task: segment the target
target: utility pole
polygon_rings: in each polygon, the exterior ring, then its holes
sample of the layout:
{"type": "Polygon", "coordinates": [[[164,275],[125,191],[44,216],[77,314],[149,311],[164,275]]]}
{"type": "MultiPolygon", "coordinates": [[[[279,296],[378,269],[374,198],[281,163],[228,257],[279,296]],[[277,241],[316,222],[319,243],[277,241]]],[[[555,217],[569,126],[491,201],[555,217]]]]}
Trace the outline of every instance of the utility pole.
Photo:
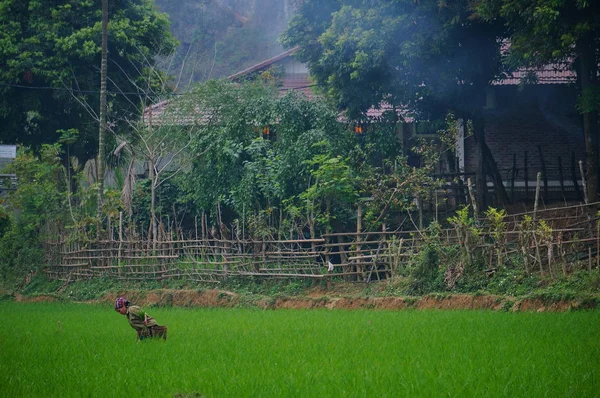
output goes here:
{"type": "Polygon", "coordinates": [[[108,0],[102,0],[102,33],[101,56],[101,85],[100,89],[99,134],[97,168],[98,185],[97,216],[97,237],[100,238],[102,226],[102,211],[104,182],[104,139],[107,122],[106,123],[107,116],[106,114],[107,108],[106,104],[107,100],[107,45],[108,37],[108,0]]]}

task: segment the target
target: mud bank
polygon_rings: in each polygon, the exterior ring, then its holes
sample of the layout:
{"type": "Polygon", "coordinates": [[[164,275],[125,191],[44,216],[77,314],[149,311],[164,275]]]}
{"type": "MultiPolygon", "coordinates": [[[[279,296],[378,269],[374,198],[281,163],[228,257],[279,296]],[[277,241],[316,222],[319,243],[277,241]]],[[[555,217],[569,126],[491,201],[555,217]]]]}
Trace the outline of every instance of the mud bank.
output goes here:
{"type": "MultiPolygon", "coordinates": [[[[253,295],[241,295],[233,292],[221,290],[174,290],[162,289],[149,291],[118,291],[113,294],[108,294],[99,299],[86,301],[90,303],[104,303],[111,306],[115,297],[124,296],[134,303],[141,306],[223,308],[239,307],[269,309],[328,309],[351,310],[357,309],[400,310],[412,309],[417,310],[490,310],[494,311],[561,312],[575,310],[597,308],[598,300],[566,300],[550,301],[537,298],[517,298],[489,295],[432,295],[421,297],[342,297],[313,292],[306,296],[281,296],[273,297],[253,295]]],[[[39,296],[31,297],[15,294],[14,300],[20,302],[58,301],[60,298],[49,296],[39,296]]]]}
{"type": "MultiPolygon", "coordinates": [[[[278,296],[274,297],[254,295],[241,295],[233,292],[221,290],[176,290],[162,289],[149,291],[118,291],[113,294],[106,294],[100,299],[85,301],[89,303],[104,303],[111,306],[116,296],[125,296],[133,303],[141,306],[223,308],[241,307],[267,309],[329,309],[352,310],[356,309],[399,310],[413,309],[418,310],[482,310],[523,312],[562,312],[566,311],[597,308],[599,300],[581,299],[549,301],[538,298],[518,298],[490,295],[431,295],[420,297],[342,297],[313,292],[306,296],[278,296]]],[[[13,298],[15,302],[48,302],[69,300],[56,296],[26,296],[16,293],[13,298]]]]}

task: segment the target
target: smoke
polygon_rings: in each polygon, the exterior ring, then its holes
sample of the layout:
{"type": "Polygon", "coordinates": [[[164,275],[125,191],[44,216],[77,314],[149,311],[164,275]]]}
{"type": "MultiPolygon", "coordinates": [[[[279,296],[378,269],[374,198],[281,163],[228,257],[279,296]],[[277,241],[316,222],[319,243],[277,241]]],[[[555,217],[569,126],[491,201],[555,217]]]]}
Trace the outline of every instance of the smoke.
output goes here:
{"type": "Polygon", "coordinates": [[[241,15],[247,18],[246,26],[255,30],[259,36],[263,37],[268,41],[269,49],[268,55],[273,56],[277,55],[283,51],[283,47],[278,43],[277,39],[286,28],[293,15],[295,9],[294,0],[216,0],[224,7],[239,15],[241,15]]]}
{"type": "Polygon", "coordinates": [[[296,9],[295,0],[180,0],[176,2],[172,0],[155,0],[158,8],[169,15],[171,22],[171,32],[181,43],[175,55],[164,63],[163,69],[172,75],[176,75],[177,89],[184,90],[189,85],[209,79],[231,75],[285,51],[277,39],[286,28],[296,9]]]}

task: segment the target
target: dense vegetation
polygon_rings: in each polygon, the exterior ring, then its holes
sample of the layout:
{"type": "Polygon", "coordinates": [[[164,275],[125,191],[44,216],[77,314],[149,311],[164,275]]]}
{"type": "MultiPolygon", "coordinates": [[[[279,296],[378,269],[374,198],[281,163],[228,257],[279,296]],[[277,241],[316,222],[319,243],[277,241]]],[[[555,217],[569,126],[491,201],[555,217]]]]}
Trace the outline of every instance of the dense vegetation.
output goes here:
{"type": "MultiPolygon", "coordinates": [[[[1,0],[0,5],[0,30],[3,36],[0,51],[0,124],[2,128],[1,142],[7,144],[19,144],[39,151],[43,144],[55,144],[68,131],[70,139],[78,137],[70,146],[70,156],[76,156],[81,164],[97,155],[98,147],[98,124],[101,41],[101,8],[93,1],[69,1],[64,4],[45,0],[1,0]]],[[[141,104],[138,99],[155,93],[152,87],[158,86],[162,75],[153,69],[155,57],[171,54],[177,44],[170,34],[168,16],[154,9],[152,0],[124,0],[110,4],[109,64],[110,119],[113,130],[124,129],[123,120],[139,114],[141,104]]],[[[63,158],[65,166],[69,162],[63,158]]]]}
{"type": "Polygon", "coordinates": [[[111,154],[110,163],[115,177],[113,187],[106,194],[101,218],[105,231],[96,231],[97,220],[95,186],[87,184],[81,168],[70,170],[61,165],[61,156],[69,150],[70,142],[44,146],[38,162],[31,153],[23,152],[9,169],[20,176],[18,190],[9,196],[6,203],[11,209],[22,209],[17,218],[6,213],[6,228],[0,246],[5,252],[4,269],[22,269],[27,262],[8,254],[14,251],[39,257],[42,240],[61,234],[71,240],[90,241],[110,233],[109,226],[114,227],[121,211],[124,215],[125,235],[131,238],[141,235],[160,240],[158,224],[186,235],[193,230],[195,216],[204,212],[222,237],[230,236],[232,225],[242,226],[247,236],[259,238],[297,236],[299,231],[310,236],[323,231],[355,228],[355,201],[362,196],[372,196],[373,200],[366,205],[365,228],[374,228],[393,219],[399,212],[415,208],[412,198],[416,193],[426,197],[436,185],[431,172],[439,157],[432,146],[419,146],[423,161],[421,168],[409,167],[394,133],[394,123],[381,123],[363,135],[355,134],[338,120],[338,112],[321,100],[312,100],[293,92],[279,98],[276,88],[264,81],[240,86],[226,82],[214,81],[200,86],[169,103],[162,116],[163,120],[175,120],[185,114],[208,120],[183,126],[167,124],[156,126],[132,123],[129,137],[118,137],[128,143],[118,156],[111,154]],[[137,181],[135,170],[141,162],[148,164],[150,172],[146,178],[137,181]],[[29,239],[15,239],[23,229],[30,231],[29,239]],[[79,182],[74,190],[69,181],[79,182]],[[172,220],[182,220],[176,228],[172,220]]]}
{"type": "MultiPolygon", "coordinates": [[[[205,214],[214,236],[227,237],[237,231],[255,239],[317,236],[321,232],[355,230],[357,202],[364,203],[364,230],[398,225],[439,186],[432,172],[446,159],[445,169],[454,168],[452,149],[458,117],[466,119],[477,141],[479,165],[478,186],[483,187],[486,175],[494,181],[502,203],[501,179],[485,140],[485,92],[489,83],[513,68],[555,61],[575,62],[582,87],[578,110],[584,114],[589,159],[588,174],[591,201],[595,198],[597,127],[596,68],[584,62],[586,55],[597,66],[597,20],[587,17],[598,10],[591,2],[539,1],[534,9],[511,0],[490,0],[473,3],[458,1],[297,1],[298,11],[282,38],[286,46],[300,46],[299,57],[308,64],[322,98],[307,98],[293,91],[281,97],[273,71],[262,74],[257,81],[241,85],[208,79],[229,74],[251,59],[227,45],[262,39],[260,28],[271,16],[262,2],[227,2],[186,2],[180,9],[170,2],[158,2],[166,12],[202,21],[191,34],[178,17],[173,30],[187,39],[175,59],[164,61],[175,49],[166,14],[158,12],[150,0],[115,1],[109,11],[109,134],[107,148],[107,190],[99,207],[94,162],[84,163],[97,154],[97,90],[100,49],[100,11],[92,1],[72,1],[58,7],[54,2],[1,0],[0,5],[1,28],[6,32],[0,47],[1,83],[0,121],[3,125],[2,143],[20,143],[18,160],[6,171],[19,175],[18,189],[0,203],[0,277],[9,281],[42,264],[45,242],[56,238],[87,243],[113,235],[121,216],[126,238],[159,241],[167,231],[183,236],[197,228],[197,217],[205,214]],[[400,142],[397,123],[408,116],[427,122],[438,135],[434,141],[400,142]],[[153,124],[141,119],[144,107],[164,99],[153,124]],[[366,124],[365,111],[384,102],[389,108],[381,117],[366,124]],[[205,82],[178,93],[172,90],[196,79],[205,82]],[[546,34],[554,39],[544,41],[543,51],[533,51],[546,34]],[[503,45],[508,39],[515,45],[507,50],[503,45]],[[510,63],[503,62],[508,50],[510,63]]],[[[412,277],[424,283],[420,291],[434,291],[442,274],[436,270],[456,253],[446,254],[432,243],[412,277]]],[[[264,57],[255,41],[248,46],[253,57],[264,57]]],[[[478,205],[484,205],[484,189],[479,189],[478,205]]],[[[440,225],[434,224],[427,232],[434,236],[440,225]]],[[[475,220],[463,209],[464,220],[475,220]]]]}
{"type": "MultiPolygon", "coordinates": [[[[304,0],[283,38],[287,46],[301,46],[299,58],[308,63],[312,74],[323,89],[341,107],[350,111],[355,117],[363,114],[372,106],[378,107],[383,102],[415,112],[419,120],[440,119],[449,110],[473,122],[477,151],[477,187],[485,187],[486,175],[493,181],[500,202],[508,202],[492,155],[485,141],[485,92],[491,82],[518,67],[557,62],[584,68],[575,68],[581,85],[584,121],[588,158],[588,181],[590,198],[595,201],[598,176],[598,103],[597,66],[599,62],[597,39],[600,29],[597,18],[599,6],[586,1],[545,1],[525,2],[509,0],[490,0],[475,2],[426,0],[378,1],[304,0]]],[[[484,189],[478,189],[478,203],[485,205],[484,189]]]]}

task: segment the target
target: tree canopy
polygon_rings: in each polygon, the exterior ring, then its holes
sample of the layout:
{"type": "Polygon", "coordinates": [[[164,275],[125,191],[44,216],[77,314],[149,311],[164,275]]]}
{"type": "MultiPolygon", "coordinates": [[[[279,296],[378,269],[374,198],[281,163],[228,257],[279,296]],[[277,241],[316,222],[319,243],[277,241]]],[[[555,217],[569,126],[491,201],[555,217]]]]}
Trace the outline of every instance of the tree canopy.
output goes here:
{"type": "Polygon", "coordinates": [[[305,0],[283,38],[283,42],[289,46],[300,46],[299,58],[308,63],[312,75],[325,92],[336,100],[339,107],[348,111],[352,118],[361,118],[368,109],[386,103],[398,107],[406,107],[421,120],[442,119],[449,110],[465,118],[474,120],[481,163],[478,174],[480,187],[484,185],[485,173],[500,181],[491,153],[485,144],[483,111],[485,106],[485,93],[489,84],[505,73],[500,50],[502,43],[499,39],[505,35],[505,27],[497,21],[486,21],[480,18],[469,2],[454,0],[442,2],[436,0],[410,1],[327,1],[305,0]]]}
{"type": "Polygon", "coordinates": [[[508,62],[514,66],[536,66],[554,63],[561,65],[569,65],[576,71],[580,88],[579,110],[583,115],[583,125],[586,143],[586,153],[588,188],[590,200],[596,201],[599,183],[600,160],[598,119],[597,115],[600,110],[600,87],[598,83],[598,66],[600,62],[600,3],[586,0],[481,0],[478,6],[479,12],[489,21],[505,23],[509,33],[508,62]]]}
{"type": "Polygon", "coordinates": [[[416,111],[430,110],[433,105],[442,105],[442,115],[449,108],[473,113],[481,107],[482,95],[481,90],[502,73],[498,38],[502,33],[502,25],[489,23],[475,17],[472,8],[460,1],[381,1],[376,4],[370,1],[320,1],[306,0],[282,39],[289,46],[300,45],[299,58],[308,63],[311,71],[318,83],[337,100],[340,107],[349,110],[354,117],[372,106],[378,107],[382,101],[401,106],[410,106],[416,111]]]}
{"type": "MultiPolygon", "coordinates": [[[[0,123],[3,127],[1,142],[16,143],[39,149],[42,144],[56,142],[61,134],[57,130],[78,129],[81,138],[71,149],[82,161],[93,157],[97,151],[97,118],[100,76],[101,20],[101,6],[93,0],[57,2],[48,0],[0,0],[0,29],[3,33],[0,42],[0,123]]],[[[171,53],[177,42],[170,36],[168,17],[154,9],[152,0],[121,0],[110,2],[109,17],[108,75],[109,108],[113,125],[124,115],[140,114],[139,98],[148,95],[156,76],[150,73],[157,56],[171,53]]]]}

